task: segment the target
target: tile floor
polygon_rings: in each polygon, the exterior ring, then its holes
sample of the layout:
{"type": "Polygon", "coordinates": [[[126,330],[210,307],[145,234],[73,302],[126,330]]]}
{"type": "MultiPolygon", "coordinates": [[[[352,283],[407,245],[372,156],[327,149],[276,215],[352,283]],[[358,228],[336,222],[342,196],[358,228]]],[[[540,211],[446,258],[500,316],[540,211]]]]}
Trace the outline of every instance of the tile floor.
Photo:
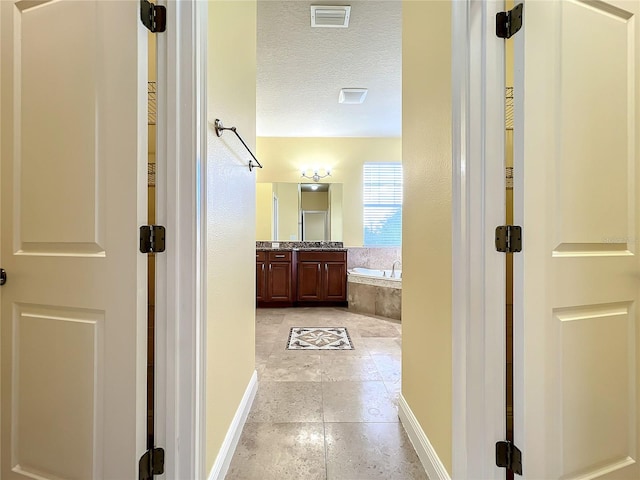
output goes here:
{"type": "Polygon", "coordinates": [[[257,394],[226,477],[227,480],[409,480],[428,479],[397,415],[397,399],[400,391],[401,325],[398,321],[358,314],[339,308],[293,308],[289,309],[258,309],[256,313],[256,363],[259,385],[257,394]],[[285,350],[291,326],[346,326],[355,350],[311,351],[285,350]]]}

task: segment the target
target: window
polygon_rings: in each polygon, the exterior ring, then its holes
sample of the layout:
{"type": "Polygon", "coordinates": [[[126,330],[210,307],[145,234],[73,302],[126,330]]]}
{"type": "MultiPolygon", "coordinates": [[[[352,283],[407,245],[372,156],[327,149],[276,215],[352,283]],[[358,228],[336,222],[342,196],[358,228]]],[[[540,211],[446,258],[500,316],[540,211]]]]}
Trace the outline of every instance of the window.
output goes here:
{"type": "Polygon", "coordinates": [[[364,227],[364,246],[401,246],[402,206],[402,163],[365,163],[363,175],[364,205],[363,219],[364,227]]]}

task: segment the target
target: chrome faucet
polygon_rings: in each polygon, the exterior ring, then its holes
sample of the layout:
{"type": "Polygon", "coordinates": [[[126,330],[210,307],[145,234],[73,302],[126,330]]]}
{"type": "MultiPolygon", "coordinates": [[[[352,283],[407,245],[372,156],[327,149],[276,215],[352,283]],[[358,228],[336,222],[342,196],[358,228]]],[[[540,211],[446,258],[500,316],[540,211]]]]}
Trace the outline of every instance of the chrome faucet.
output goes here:
{"type": "Polygon", "coordinates": [[[401,264],[402,263],[398,260],[397,260],[393,262],[390,276],[391,278],[395,278],[395,273],[396,263],[399,267],[401,264]]]}

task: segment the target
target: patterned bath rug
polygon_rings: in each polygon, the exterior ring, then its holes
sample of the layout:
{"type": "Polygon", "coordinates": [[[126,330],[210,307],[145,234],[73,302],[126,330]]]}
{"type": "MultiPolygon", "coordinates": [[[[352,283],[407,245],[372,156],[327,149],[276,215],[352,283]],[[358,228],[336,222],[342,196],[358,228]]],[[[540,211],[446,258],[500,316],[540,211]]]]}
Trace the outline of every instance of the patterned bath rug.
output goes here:
{"type": "Polygon", "coordinates": [[[353,345],[345,327],[292,327],[290,331],[287,347],[288,350],[353,350],[353,345]]]}

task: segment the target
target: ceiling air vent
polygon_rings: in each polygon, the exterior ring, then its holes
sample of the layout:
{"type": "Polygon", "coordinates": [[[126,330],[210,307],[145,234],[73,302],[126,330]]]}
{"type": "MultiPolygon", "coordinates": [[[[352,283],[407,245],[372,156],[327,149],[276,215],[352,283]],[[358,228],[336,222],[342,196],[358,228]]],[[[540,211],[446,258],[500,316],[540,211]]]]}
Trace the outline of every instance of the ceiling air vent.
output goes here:
{"type": "Polygon", "coordinates": [[[339,96],[338,103],[345,104],[362,104],[367,95],[368,89],[364,88],[341,88],[339,96]]]}
{"type": "Polygon", "coordinates": [[[349,26],[350,6],[326,6],[311,6],[311,27],[345,28],[349,26]]]}

